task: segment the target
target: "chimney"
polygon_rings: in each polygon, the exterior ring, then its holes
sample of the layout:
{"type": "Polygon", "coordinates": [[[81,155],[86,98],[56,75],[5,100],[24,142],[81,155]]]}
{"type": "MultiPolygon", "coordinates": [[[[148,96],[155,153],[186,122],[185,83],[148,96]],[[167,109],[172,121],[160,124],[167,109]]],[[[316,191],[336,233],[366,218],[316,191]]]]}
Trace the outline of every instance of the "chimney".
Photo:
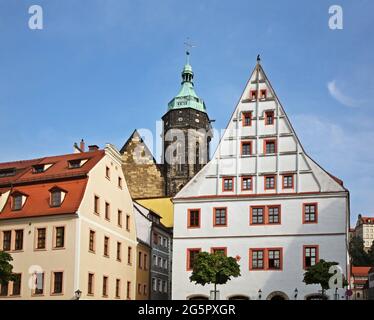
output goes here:
{"type": "Polygon", "coordinates": [[[89,152],[93,152],[99,150],[99,147],[96,145],[90,145],[89,147],[88,145],[88,150],[89,152]]]}
{"type": "Polygon", "coordinates": [[[77,143],[74,143],[73,148],[73,152],[76,153],[80,153],[81,152],[80,149],[81,148],[79,148],[77,143]]]}
{"type": "Polygon", "coordinates": [[[82,139],[80,143],[80,148],[81,152],[85,152],[85,143],[83,139],[82,139]]]}

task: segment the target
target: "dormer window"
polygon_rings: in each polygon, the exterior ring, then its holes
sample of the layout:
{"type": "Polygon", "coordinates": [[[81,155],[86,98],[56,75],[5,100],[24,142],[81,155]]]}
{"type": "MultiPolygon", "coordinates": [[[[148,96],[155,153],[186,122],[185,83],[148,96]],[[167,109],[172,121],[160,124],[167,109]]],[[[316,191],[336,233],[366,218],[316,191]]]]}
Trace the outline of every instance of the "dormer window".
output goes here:
{"type": "Polygon", "coordinates": [[[12,210],[15,211],[21,210],[26,200],[26,195],[25,195],[21,193],[17,192],[12,195],[12,210]]]}
{"type": "Polygon", "coordinates": [[[51,206],[56,207],[62,206],[61,205],[61,191],[59,190],[55,190],[51,192],[51,206]]]}
{"type": "Polygon", "coordinates": [[[3,169],[0,169],[0,178],[4,177],[8,177],[13,176],[16,174],[16,168],[7,168],[3,169]]]}
{"type": "Polygon", "coordinates": [[[44,172],[52,166],[52,164],[38,164],[33,166],[33,173],[37,174],[42,173],[44,172]]]}
{"type": "Polygon", "coordinates": [[[33,173],[43,173],[44,171],[44,165],[35,165],[33,168],[33,173]]]}
{"type": "Polygon", "coordinates": [[[55,187],[50,190],[50,203],[51,207],[60,207],[62,203],[64,200],[66,193],[65,191],[56,187],[55,187]]]}
{"type": "Polygon", "coordinates": [[[70,160],[68,161],[69,165],[69,169],[73,169],[80,168],[89,160],[85,159],[73,159],[75,160],[70,160]]]}

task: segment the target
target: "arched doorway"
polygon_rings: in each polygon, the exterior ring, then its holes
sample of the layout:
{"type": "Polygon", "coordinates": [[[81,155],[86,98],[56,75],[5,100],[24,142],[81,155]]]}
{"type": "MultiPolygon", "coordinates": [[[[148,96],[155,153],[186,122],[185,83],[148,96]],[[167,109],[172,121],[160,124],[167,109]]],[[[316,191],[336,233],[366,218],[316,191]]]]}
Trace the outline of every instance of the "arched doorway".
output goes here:
{"type": "Polygon", "coordinates": [[[209,297],[204,295],[191,295],[193,296],[189,296],[188,295],[187,300],[209,300],[209,297]]]}
{"type": "Polygon", "coordinates": [[[279,291],[275,291],[271,293],[270,293],[267,298],[267,300],[289,300],[289,297],[283,292],[279,291]]]}
{"type": "Polygon", "coordinates": [[[228,299],[229,300],[250,300],[250,298],[248,296],[244,295],[231,295],[233,296],[229,296],[228,299]]]}

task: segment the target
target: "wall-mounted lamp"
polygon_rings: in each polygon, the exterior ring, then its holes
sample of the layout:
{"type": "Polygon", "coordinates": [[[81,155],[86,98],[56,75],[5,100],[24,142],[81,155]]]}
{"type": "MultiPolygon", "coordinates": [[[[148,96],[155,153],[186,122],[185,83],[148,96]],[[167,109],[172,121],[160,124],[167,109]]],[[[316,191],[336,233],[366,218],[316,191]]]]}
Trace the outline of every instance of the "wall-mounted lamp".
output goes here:
{"type": "Polygon", "coordinates": [[[258,299],[261,300],[262,296],[262,291],[260,288],[258,291],[258,299]]]}

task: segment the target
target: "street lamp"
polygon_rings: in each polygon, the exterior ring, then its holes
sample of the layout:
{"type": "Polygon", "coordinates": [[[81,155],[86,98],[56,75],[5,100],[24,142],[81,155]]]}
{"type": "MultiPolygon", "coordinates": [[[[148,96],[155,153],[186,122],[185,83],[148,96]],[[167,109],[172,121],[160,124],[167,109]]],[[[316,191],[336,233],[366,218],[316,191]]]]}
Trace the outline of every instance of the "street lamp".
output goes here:
{"type": "Polygon", "coordinates": [[[260,301],[262,297],[262,291],[260,288],[258,291],[258,297],[260,301]]]}
{"type": "Polygon", "coordinates": [[[80,299],[82,292],[81,290],[77,289],[74,293],[75,295],[75,299],[78,300],[80,299]]]}
{"type": "Polygon", "coordinates": [[[296,287],[294,291],[294,297],[296,301],[297,299],[298,294],[298,290],[296,287]]]}

